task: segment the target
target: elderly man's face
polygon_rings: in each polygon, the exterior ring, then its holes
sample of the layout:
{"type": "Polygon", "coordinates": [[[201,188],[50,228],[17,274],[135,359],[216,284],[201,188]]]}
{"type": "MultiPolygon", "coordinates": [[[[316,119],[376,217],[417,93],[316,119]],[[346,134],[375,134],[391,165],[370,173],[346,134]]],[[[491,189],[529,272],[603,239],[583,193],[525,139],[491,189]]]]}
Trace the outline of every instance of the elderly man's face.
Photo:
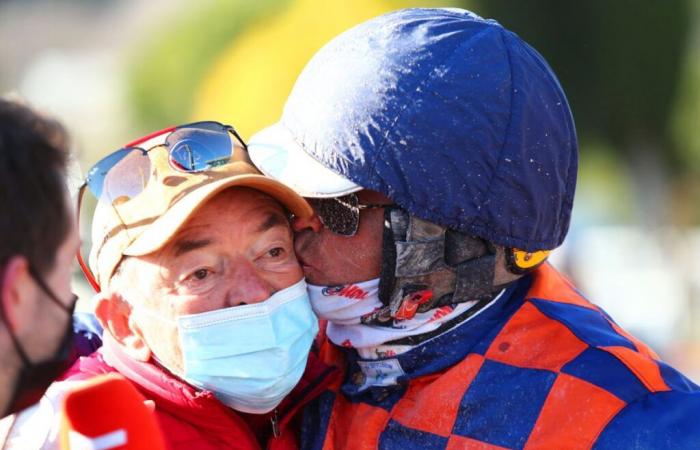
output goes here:
{"type": "Polygon", "coordinates": [[[292,233],[285,212],[276,201],[257,191],[236,187],[225,191],[203,205],[164,248],[145,257],[132,257],[125,260],[115,281],[115,289],[132,307],[127,321],[131,337],[120,341],[139,359],[146,360],[152,351],[162,364],[182,374],[182,357],[175,320],[178,316],[199,313],[245,304],[262,302],[276,292],[294,284],[302,278],[302,272],[294,253],[292,233]]]}

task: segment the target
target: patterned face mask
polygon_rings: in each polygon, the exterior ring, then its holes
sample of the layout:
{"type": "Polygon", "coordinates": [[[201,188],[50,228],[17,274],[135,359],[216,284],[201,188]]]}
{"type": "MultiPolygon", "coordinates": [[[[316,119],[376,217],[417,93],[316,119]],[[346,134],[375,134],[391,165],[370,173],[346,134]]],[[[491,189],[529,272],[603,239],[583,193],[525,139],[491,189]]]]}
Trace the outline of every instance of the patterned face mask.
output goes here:
{"type": "Polygon", "coordinates": [[[379,326],[364,323],[375,312],[384,307],[378,296],[379,278],[363,282],[336,286],[320,286],[308,285],[309,296],[313,310],[319,318],[328,321],[327,336],[336,345],[357,349],[361,357],[373,359],[378,357],[393,356],[411,349],[411,345],[392,345],[387,343],[433,332],[442,326],[465,313],[477,303],[477,301],[465,302],[455,305],[449,305],[418,313],[414,312],[411,318],[395,319],[386,322],[379,326]]]}

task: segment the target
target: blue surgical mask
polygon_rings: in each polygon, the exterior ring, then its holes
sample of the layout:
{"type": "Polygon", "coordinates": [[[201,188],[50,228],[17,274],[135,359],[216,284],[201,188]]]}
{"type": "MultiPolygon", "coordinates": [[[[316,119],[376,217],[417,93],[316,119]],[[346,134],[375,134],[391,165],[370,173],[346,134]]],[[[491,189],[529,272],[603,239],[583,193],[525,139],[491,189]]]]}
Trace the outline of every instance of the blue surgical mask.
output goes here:
{"type": "Polygon", "coordinates": [[[179,316],[176,322],[179,333],[185,373],[178,374],[193,386],[212,391],[219,400],[233,409],[248,413],[260,414],[268,412],[275,408],[300,380],[305,368],[310,347],[318,329],[317,319],[311,308],[304,279],[297,283],[276,293],[263,302],[226,308],[197,314],[179,316]]]}

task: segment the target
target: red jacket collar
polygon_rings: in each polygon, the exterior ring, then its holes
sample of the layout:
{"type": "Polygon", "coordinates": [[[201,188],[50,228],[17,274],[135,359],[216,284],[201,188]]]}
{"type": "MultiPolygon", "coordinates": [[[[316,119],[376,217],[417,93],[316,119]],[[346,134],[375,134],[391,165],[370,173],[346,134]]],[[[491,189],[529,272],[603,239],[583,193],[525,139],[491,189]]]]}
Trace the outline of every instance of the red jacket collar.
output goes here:
{"type": "Polygon", "coordinates": [[[227,430],[237,430],[241,433],[235,438],[249,440],[253,448],[257,445],[257,440],[244,420],[235,412],[219,401],[211,392],[196,389],[155,364],[148,362],[137,361],[126,354],[119,344],[114,341],[108,333],[104,333],[103,347],[99,351],[107,364],[134,383],[147,398],[153,400],[157,410],[163,411],[203,431],[207,430],[218,435],[227,430]]]}
{"type": "MultiPolygon", "coordinates": [[[[188,384],[154,363],[138,361],[127,355],[121,347],[106,331],[103,336],[103,347],[89,358],[83,358],[66,374],[65,378],[72,379],[88,378],[103,373],[115,371],[129,379],[149,399],[154,401],[157,411],[164,412],[192,425],[205,432],[209,431],[216,434],[229,433],[240,443],[242,439],[250,442],[252,449],[258,446],[256,437],[251,430],[251,425],[262,420],[259,416],[241,414],[229,408],[218,400],[211,392],[197,389],[188,384]],[[237,429],[240,433],[230,432],[237,429]]],[[[279,426],[282,434],[302,407],[323,392],[333,380],[340,376],[339,370],[331,366],[327,366],[311,352],[303,378],[278,407],[279,426]]],[[[264,421],[270,420],[265,416],[264,421]]]]}

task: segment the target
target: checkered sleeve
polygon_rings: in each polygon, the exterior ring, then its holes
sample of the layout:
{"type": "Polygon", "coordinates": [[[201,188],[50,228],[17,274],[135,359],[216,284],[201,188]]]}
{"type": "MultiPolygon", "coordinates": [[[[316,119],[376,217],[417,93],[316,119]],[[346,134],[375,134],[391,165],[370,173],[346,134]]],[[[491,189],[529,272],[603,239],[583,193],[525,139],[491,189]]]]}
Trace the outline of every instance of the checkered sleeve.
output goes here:
{"type": "Polygon", "coordinates": [[[689,392],[668,391],[651,393],[629,404],[618,413],[608,424],[602,432],[593,447],[595,449],[618,449],[622,448],[655,449],[700,449],[700,428],[698,422],[700,415],[700,392],[689,392]]]}

